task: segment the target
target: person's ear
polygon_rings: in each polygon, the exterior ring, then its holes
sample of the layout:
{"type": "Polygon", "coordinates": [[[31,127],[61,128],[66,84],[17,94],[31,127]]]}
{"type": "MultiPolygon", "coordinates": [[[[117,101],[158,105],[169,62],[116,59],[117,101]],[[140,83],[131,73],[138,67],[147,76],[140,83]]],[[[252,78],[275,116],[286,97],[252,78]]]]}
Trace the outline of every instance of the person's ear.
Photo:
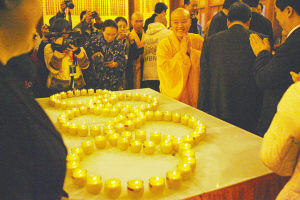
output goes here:
{"type": "Polygon", "coordinates": [[[292,16],[294,11],[292,7],[288,6],[285,8],[287,13],[288,17],[291,17],[292,16]]]}

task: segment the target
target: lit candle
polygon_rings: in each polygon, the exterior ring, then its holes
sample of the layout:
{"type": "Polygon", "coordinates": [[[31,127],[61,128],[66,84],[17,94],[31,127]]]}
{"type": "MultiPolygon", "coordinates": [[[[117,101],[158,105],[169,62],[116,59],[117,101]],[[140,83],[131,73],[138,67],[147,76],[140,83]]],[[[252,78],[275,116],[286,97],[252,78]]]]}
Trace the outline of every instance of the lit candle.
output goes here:
{"type": "Polygon", "coordinates": [[[110,112],[110,114],[112,117],[116,117],[118,115],[119,111],[120,110],[116,107],[113,107],[110,112]]]}
{"type": "Polygon", "coordinates": [[[137,117],[135,113],[128,113],[126,116],[126,118],[131,120],[137,117]]]}
{"type": "Polygon", "coordinates": [[[181,187],[182,180],[181,173],[178,171],[171,171],[167,173],[167,177],[166,178],[167,184],[169,189],[179,189],[180,185],[181,187]]]}
{"type": "Polygon", "coordinates": [[[194,171],[196,167],[196,159],[193,157],[183,157],[182,159],[182,163],[185,163],[190,164],[192,171],[194,171]]]}
{"type": "Polygon", "coordinates": [[[90,96],[94,95],[94,89],[88,89],[88,95],[90,96]]]}
{"type": "Polygon", "coordinates": [[[96,89],[96,95],[101,95],[103,91],[101,90],[103,89],[96,89]]]}
{"type": "Polygon", "coordinates": [[[117,118],[120,122],[124,122],[126,119],[127,118],[123,115],[118,115],[117,118]]]}
{"type": "Polygon", "coordinates": [[[191,157],[195,158],[195,152],[191,150],[185,150],[181,152],[181,156],[182,158],[187,157],[191,157]]]}
{"type": "Polygon", "coordinates": [[[128,138],[119,138],[118,141],[117,145],[119,149],[123,151],[127,150],[128,146],[129,146],[129,142],[128,138]]]}
{"type": "Polygon", "coordinates": [[[110,109],[108,108],[103,108],[102,113],[103,116],[108,117],[110,113],[110,109]]]}
{"type": "Polygon", "coordinates": [[[78,133],[78,125],[76,124],[70,124],[69,129],[69,133],[74,136],[75,135],[78,133]]]}
{"type": "Polygon", "coordinates": [[[119,93],[118,96],[118,100],[123,101],[125,100],[125,94],[123,93],[119,93]]]}
{"type": "Polygon", "coordinates": [[[86,96],[87,94],[87,90],[85,89],[81,89],[80,94],[82,96],[86,96]]]}
{"type": "Polygon", "coordinates": [[[82,160],[84,156],[84,152],[82,148],[83,147],[74,147],[76,148],[72,148],[71,151],[72,154],[77,154],[79,156],[80,160],[82,160]]]}
{"type": "Polygon", "coordinates": [[[86,188],[89,193],[94,194],[98,194],[100,191],[102,187],[102,178],[99,176],[88,176],[87,179],[86,188]]]}
{"type": "Polygon", "coordinates": [[[155,142],[155,144],[159,144],[161,141],[161,133],[159,132],[154,132],[150,134],[150,140],[155,142]]]}
{"type": "Polygon", "coordinates": [[[201,133],[206,133],[206,128],[203,124],[201,125],[197,125],[195,129],[193,130],[201,133]]]}
{"type": "Polygon", "coordinates": [[[138,141],[144,142],[146,139],[146,132],[141,130],[139,130],[135,132],[135,140],[140,140],[138,141]]]}
{"type": "Polygon", "coordinates": [[[78,154],[74,153],[70,154],[68,154],[66,158],[66,161],[69,162],[76,161],[74,162],[79,162],[80,160],[80,158],[78,154]]]}
{"type": "Polygon", "coordinates": [[[86,184],[87,175],[87,171],[82,169],[76,168],[78,169],[73,170],[72,178],[74,182],[77,186],[82,187],[86,184]]]}
{"type": "Polygon", "coordinates": [[[106,195],[112,198],[116,198],[120,196],[121,192],[121,181],[117,179],[109,179],[105,181],[104,191],[106,195]]]}
{"type": "Polygon", "coordinates": [[[95,115],[100,115],[102,109],[99,105],[95,107],[93,111],[95,115]]]}
{"type": "Polygon", "coordinates": [[[153,110],[153,106],[151,104],[147,104],[146,106],[146,110],[149,111],[153,110]]]}
{"type": "Polygon", "coordinates": [[[75,107],[75,103],[73,101],[69,101],[71,102],[68,102],[67,107],[69,109],[71,109],[75,107]]]}
{"type": "Polygon", "coordinates": [[[81,137],[86,137],[88,134],[88,127],[85,125],[80,125],[78,128],[78,135],[81,137]]]}
{"type": "Polygon", "coordinates": [[[137,93],[136,92],[133,96],[133,100],[135,101],[139,101],[141,97],[141,95],[137,93]]]}
{"type": "Polygon", "coordinates": [[[121,133],[121,137],[127,138],[129,140],[133,139],[132,138],[132,133],[128,131],[125,131],[121,133]]]}
{"type": "Polygon", "coordinates": [[[193,128],[195,127],[195,122],[196,124],[197,120],[195,117],[191,117],[190,119],[189,117],[188,123],[188,127],[193,128]]]}
{"type": "Polygon", "coordinates": [[[68,133],[70,124],[70,122],[65,122],[67,123],[62,124],[62,130],[63,132],[68,133]]]}
{"type": "Polygon", "coordinates": [[[182,137],[183,143],[187,143],[193,145],[194,144],[194,140],[193,137],[190,136],[190,135],[186,135],[182,137]]]}
{"type": "Polygon", "coordinates": [[[163,113],[160,111],[155,111],[154,114],[154,119],[157,121],[161,121],[163,117],[163,113]]]}
{"type": "Polygon", "coordinates": [[[151,177],[149,180],[149,189],[152,193],[157,194],[159,194],[163,192],[165,188],[165,182],[164,178],[158,177],[151,177]]]}
{"type": "Polygon", "coordinates": [[[125,125],[122,123],[117,123],[115,126],[116,132],[120,133],[124,131],[125,131],[125,125]]]}
{"type": "Polygon", "coordinates": [[[203,133],[196,131],[194,131],[190,133],[190,136],[193,138],[194,142],[195,145],[199,144],[199,143],[203,138],[204,136],[205,138],[205,133],[203,133]]]}
{"type": "Polygon", "coordinates": [[[192,170],[190,164],[186,163],[182,163],[177,165],[177,169],[181,174],[183,180],[187,180],[190,179],[190,178],[192,174],[192,170]]]}
{"type": "Polygon", "coordinates": [[[55,106],[55,102],[56,100],[54,96],[50,96],[49,100],[49,104],[52,106],[55,106]]]}
{"type": "Polygon", "coordinates": [[[172,121],[176,123],[179,123],[181,120],[181,115],[180,114],[176,112],[177,113],[172,113],[172,121]]]}
{"type": "Polygon", "coordinates": [[[78,168],[79,168],[80,164],[78,161],[70,161],[72,162],[67,162],[66,167],[66,171],[67,175],[72,176],[74,170],[78,168]]]}
{"type": "Polygon", "coordinates": [[[136,129],[138,129],[142,127],[143,123],[142,118],[137,118],[133,119],[133,122],[136,129]]]}
{"type": "Polygon", "coordinates": [[[131,101],[133,96],[132,93],[128,93],[125,95],[126,101],[131,101]]]}
{"type": "Polygon", "coordinates": [[[113,134],[109,134],[108,136],[108,140],[111,146],[117,146],[118,141],[119,137],[119,134],[115,134],[117,133],[113,134]]]}
{"type": "Polygon", "coordinates": [[[64,100],[62,103],[61,101],[60,108],[62,109],[66,109],[67,108],[67,104],[64,100]]]}
{"type": "Polygon", "coordinates": [[[59,128],[62,128],[63,124],[64,124],[69,121],[64,117],[59,117],[58,120],[58,124],[59,128]]]}
{"type": "Polygon", "coordinates": [[[133,121],[129,120],[127,121],[125,121],[125,129],[131,131],[133,131],[135,127],[133,121]]]}
{"type": "Polygon", "coordinates": [[[61,99],[66,99],[67,97],[67,93],[63,92],[61,92],[60,95],[61,99]]]}
{"type": "Polygon", "coordinates": [[[59,100],[57,100],[53,103],[56,105],[53,105],[57,108],[60,108],[61,106],[61,101],[59,100]]]}
{"type": "Polygon", "coordinates": [[[172,119],[172,114],[171,113],[167,111],[168,112],[164,112],[163,115],[163,120],[166,121],[171,121],[172,119]]]}
{"type": "Polygon", "coordinates": [[[80,90],[76,89],[78,90],[75,90],[75,95],[76,97],[80,96],[80,90]]]}
{"type": "Polygon", "coordinates": [[[187,125],[189,120],[189,116],[185,114],[186,115],[181,116],[181,124],[186,125],[187,125]]]}
{"type": "Polygon", "coordinates": [[[169,154],[173,152],[173,145],[171,140],[165,140],[161,142],[161,147],[160,145],[161,151],[161,152],[165,154],[169,154]]]}
{"type": "Polygon", "coordinates": [[[101,135],[101,126],[97,125],[93,125],[95,126],[91,126],[90,129],[90,135],[93,137],[100,135],[101,135]]]}
{"type": "Polygon", "coordinates": [[[99,149],[104,149],[106,146],[107,140],[105,136],[97,136],[94,138],[95,144],[95,146],[99,149]]]}
{"type": "Polygon", "coordinates": [[[83,116],[84,115],[88,113],[88,109],[87,106],[81,106],[80,108],[80,112],[83,116]]]}
{"type": "Polygon", "coordinates": [[[148,95],[146,94],[142,94],[140,98],[142,100],[140,101],[145,101],[146,102],[148,98],[148,95]]]}
{"type": "Polygon", "coordinates": [[[74,117],[76,117],[80,116],[80,110],[77,108],[72,108],[72,109],[74,113],[74,117]]]}
{"type": "Polygon", "coordinates": [[[173,147],[175,151],[178,151],[179,147],[179,146],[182,142],[183,141],[182,138],[178,137],[176,138],[175,138],[171,141],[173,141],[173,147]]]}
{"type": "Polygon", "coordinates": [[[167,134],[163,136],[163,140],[173,140],[174,138],[174,136],[169,134],[167,134]]]}
{"type": "Polygon", "coordinates": [[[122,115],[127,115],[125,114],[129,113],[129,108],[127,107],[122,107],[121,111],[120,111],[122,115]]]}
{"type": "Polygon", "coordinates": [[[141,105],[140,107],[139,105],[139,109],[141,112],[145,112],[146,110],[146,106],[145,105],[141,105]]]}
{"type": "Polygon", "coordinates": [[[132,140],[130,144],[130,151],[133,153],[139,153],[140,152],[142,147],[142,143],[140,141],[136,140],[132,140]]]}
{"type": "Polygon", "coordinates": [[[182,143],[180,144],[179,145],[178,152],[181,154],[183,151],[187,150],[191,150],[192,146],[191,148],[191,144],[187,143],[182,143]]]}
{"type": "Polygon", "coordinates": [[[155,152],[155,143],[152,141],[148,141],[144,142],[144,146],[143,144],[144,149],[144,153],[147,154],[151,155],[152,154],[155,152]]]}
{"type": "Polygon", "coordinates": [[[86,154],[90,154],[94,152],[94,146],[93,141],[85,141],[83,142],[82,143],[82,147],[85,153],[86,154]]]}
{"type": "Polygon", "coordinates": [[[144,190],[144,182],[141,180],[131,180],[127,182],[127,189],[129,197],[135,198],[139,198],[143,196],[144,190]]]}
{"type": "Polygon", "coordinates": [[[67,96],[68,98],[72,98],[74,95],[73,91],[67,91],[67,96]]]}

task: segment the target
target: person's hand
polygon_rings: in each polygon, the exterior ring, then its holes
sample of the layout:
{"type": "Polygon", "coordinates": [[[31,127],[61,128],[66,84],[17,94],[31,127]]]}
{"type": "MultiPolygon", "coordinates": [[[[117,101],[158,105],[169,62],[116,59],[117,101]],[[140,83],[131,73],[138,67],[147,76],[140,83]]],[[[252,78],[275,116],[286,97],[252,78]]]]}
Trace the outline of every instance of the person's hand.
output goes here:
{"type": "Polygon", "coordinates": [[[79,49],[78,48],[78,47],[73,46],[75,45],[69,44],[69,48],[68,46],[67,51],[71,52],[72,51],[73,52],[79,49]]]}
{"type": "Polygon", "coordinates": [[[57,38],[54,42],[55,44],[62,45],[63,41],[63,37],[61,37],[57,38]]]}
{"type": "Polygon", "coordinates": [[[112,62],[114,61],[106,63],[106,67],[107,66],[111,68],[115,68],[119,65],[118,64],[117,62],[112,62]]]}
{"type": "Polygon", "coordinates": [[[96,56],[104,58],[102,57],[104,57],[102,53],[101,52],[97,52],[91,56],[91,57],[93,61],[96,56]]]}
{"type": "Polygon", "coordinates": [[[91,11],[87,11],[85,15],[85,21],[88,23],[92,23],[92,12],[91,11]]]}
{"type": "Polygon", "coordinates": [[[290,72],[290,76],[291,75],[294,82],[296,82],[300,81],[300,71],[298,74],[294,72],[290,72]]]}
{"type": "Polygon", "coordinates": [[[270,49],[270,44],[268,40],[268,38],[264,38],[263,40],[256,34],[251,34],[249,40],[250,38],[250,44],[254,53],[256,56],[261,52],[265,50],[270,51],[271,47],[270,49]]]}
{"type": "Polygon", "coordinates": [[[65,12],[65,10],[67,7],[64,0],[62,2],[61,0],[60,7],[60,11],[63,15],[65,12]]]}

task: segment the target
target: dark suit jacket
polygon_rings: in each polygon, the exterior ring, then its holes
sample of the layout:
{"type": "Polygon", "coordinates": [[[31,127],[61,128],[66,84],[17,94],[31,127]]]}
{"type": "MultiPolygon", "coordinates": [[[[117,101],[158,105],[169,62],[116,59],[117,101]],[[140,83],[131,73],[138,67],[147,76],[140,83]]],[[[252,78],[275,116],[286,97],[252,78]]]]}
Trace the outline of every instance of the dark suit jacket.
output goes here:
{"type": "Polygon", "coordinates": [[[211,21],[207,35],[208,37],[213,35],[217,33],[228,29],[227,26],[227,17],[223,11],[218,12],[216,15],[215,14],[211,21]]]}
{"type": "Polygon", "coordinates": [[[1,112],[0,117],[0,139],[0,193],[1,199],[26,200],[59,200],[63,195],[63,185],[65,176],[66,164],[66,156],[67,152],[61,137],[47,116],[36,101],[29,95],[25,89],[23,80],[18,77],[10,67],[6,66],[5,67],[0,64],[0,108],[1,112]]]}
{"type": "Polygon", "coordinates": [[[296,72],[300,72],[300,28],[299,28],[293,32],[281,46],[277,49],[276,54],[272,57],[268,51],[264,51],[260,53],[257,57],[255,62],[254,71],[255,78],[257,85],[264,91],[264,96],[261,116],[259,121],[258,130],[262,137],[267,130],[276,112],[277,106],[282,96],[287,89],[293,82],[290,73],[292,71],[296,72]]]}
{"type": "Polygon", "coordinates": [[[250,26],[249,29],[262,34],[267,35],[270,43],[273,48],[274,43],[273,34],[272,24],[268,19],[261,15],[255,12],[252,12],[252,17],[250,22],[250,26]]]}
{"type": "Polygon", "coordinates": [[[201,58],[200,67],[201,65],[199,92],[198,108],[210,114],[249,131],[254,132],[256,125],[258,116],[260,112],[261,97],[259,90],[256,85],[253,74],[253,68],[255,57],[250,45],[249,36],[251,32],[240,25],[234,25],[228,30],[220,32],[208,38],[204,43],[201,58]]]}
{"type": "Polygon", "coordinates": [[[154,13],[150,18],[146,19],[144,26],[144,32],[146,33],[147,30],[149,25],[150,24],[155,22],[155,17],[158,15],[154,13]]]}

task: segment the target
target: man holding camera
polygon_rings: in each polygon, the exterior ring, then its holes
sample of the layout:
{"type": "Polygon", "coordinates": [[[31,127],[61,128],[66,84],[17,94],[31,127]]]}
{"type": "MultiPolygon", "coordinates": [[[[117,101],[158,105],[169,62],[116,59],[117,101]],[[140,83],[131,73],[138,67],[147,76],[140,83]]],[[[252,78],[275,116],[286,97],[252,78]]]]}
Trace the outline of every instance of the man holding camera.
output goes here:
{"type": "Polygon", "coordinates": [[[89,67],[89,61],[84,49],[81,45],[78,45],[76,40],[71,35],[62,33],[72,30],[69,22],[63,19],[57,19],[54,23],[51,31],[57,34],[53,40],[50,44],[46,45],[44,52],[46,65],[50,73],[48,77],[47,86],[54,93],[68,90],[73,88],[80,89],[85,86],[85,82],[82,74],[81,69],[85,69],[89,67]]]}

